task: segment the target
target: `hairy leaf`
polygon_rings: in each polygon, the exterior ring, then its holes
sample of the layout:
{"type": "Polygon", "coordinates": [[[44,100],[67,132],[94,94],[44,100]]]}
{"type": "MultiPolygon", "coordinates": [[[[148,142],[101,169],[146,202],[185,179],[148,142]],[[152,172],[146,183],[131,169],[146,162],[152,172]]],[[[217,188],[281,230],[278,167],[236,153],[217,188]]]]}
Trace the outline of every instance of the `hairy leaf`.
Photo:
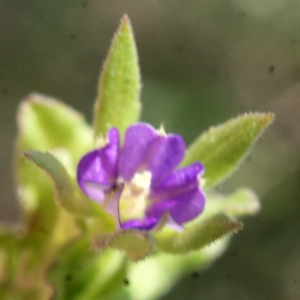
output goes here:
{"type": "Polygon", "coordinates": [[[163,232],[155,234],[157,248],[163,251],[175,254],[183,253],[187,253],[193,251],[198,250],[224,237],[229,234],[231,234],[242,228],[242,223],[237,221],[233,220],[224,214],[216,214],[209,217],[205,218],[201,221],[191,226],[186,228],[181,232],[172,231],[170,230],[163,232]]]}
{"type": "Polygon", "coordinates": [[[203,133],[188,149],[182,165],[187,165],[199,160],[204,164],[205,170],[204,178],[205,180],[205,187],[209,188],[219,183],[231,174],[243,160],[251,148],[264,131],[271,123],[274,117],[273,113],[250,113],[236,118],[216,127],[212,127],[208,131],[203,133]]]}
{"type": "Polygon", "coordinates": [[[100,77],[98,89],[98,94],[95,105],[94,112],[94,128],[96,136],[106,136],[107,130],[112,126],[117,127],[122,134],[130,124],[138,120],[141,106],[139,98],[141,86],[137,52],[132,30],[129,18],[126,15],[122,18],[120,26],[115,35],[100,77]]]}
{"type": "Polygon", "coordinates": [[[108,248],[117,249],[122,251],[126,253],[131,260],[135,261],[140,260],[148,256],[152,251],[154,247],[154,238],[147,232],[136,230],[120,230],[113,235],[105,236],[99,236],[93,240],[93,245],[95,249],[108,248]]]}

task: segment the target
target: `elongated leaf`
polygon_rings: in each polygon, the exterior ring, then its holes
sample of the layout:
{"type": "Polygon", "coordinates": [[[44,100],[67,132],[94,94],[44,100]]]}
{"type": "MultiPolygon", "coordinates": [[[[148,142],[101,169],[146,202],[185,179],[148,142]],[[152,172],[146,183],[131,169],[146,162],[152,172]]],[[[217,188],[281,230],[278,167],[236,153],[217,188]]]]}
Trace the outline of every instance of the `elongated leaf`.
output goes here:
{"type": "Polygon", "coordinates": [[[128,257],[134,261],[138,261],[150,255],[154,247],[154,239],[149,233],[136,230],[121,230],[112,235],[106,236],[99,236],[93,240],[93,245],[95,249],[107,248],[110,248],[120,250],[125,252],[128,256],[128,257]]]}
{"type": "Polygon", "coordinates": [[[200,136],[188,149],[182,165],[187,165],[199,160],[205,165],[205,172],[204,176],[205,180],[205,187],[209,188],[217,184],[229,176],[243,160],[253,145],[271,123],[274,117],[273,113],[250,113],[236,118],[216,127],[211,128],[200,136]]]}
{"type": "Polygon", "coordinates": [[[95,105],[94,112],[94,128],[96,136],[100,135],[106,136],[107,129],[111,126],[117,127],[123,133],[126,128],[132,123],[138,120],[140,112],[140,104],[139,97],[141,88],[137,52],[132,30],[129,18],[126,15],[122,18],[120,26],[115,35],[101,74],[98,89],[98,94],[95,105]]]}
{"type": "Polygon", "coordinates": [[[57,198],[61,203],[64,206],[68,209],[72,206],[70,202],[74,197],[74,190],[72,185],[71,180],[67,172],[60,162],[51,154],[32,150],[24,151],[24,157],[30,160],[36,165],[47,173],[52,178],[55,188],[57,198]]]}
{"type": "Polygon", "coordinates": [[[216,214],[207,218],[202,221],[187,228],[181,232],[170,231],[161,233],[155,234],[157,248],[163,251],[175,254],[186,253],[197,250],[209,245],[223,237],[229,234],[233,233],[242,228],[242,223],[231,219],[227,216],[223,214],[216,214]]]}
{"type": "Polygon", "coordinates": [[[94,203],[86,199],[82,198],[78,195],[78,189],[77,185],[70,177],[63,165],[51,154],[32,150],[24,151],[24,157],[33,162],[37,166],[47,173],[51,178],[53,182],[57,200],[65,209],[78,215],[89,216],[98,216],[99,213],[98,210],[99,205],[94,205],[94,203]]]}

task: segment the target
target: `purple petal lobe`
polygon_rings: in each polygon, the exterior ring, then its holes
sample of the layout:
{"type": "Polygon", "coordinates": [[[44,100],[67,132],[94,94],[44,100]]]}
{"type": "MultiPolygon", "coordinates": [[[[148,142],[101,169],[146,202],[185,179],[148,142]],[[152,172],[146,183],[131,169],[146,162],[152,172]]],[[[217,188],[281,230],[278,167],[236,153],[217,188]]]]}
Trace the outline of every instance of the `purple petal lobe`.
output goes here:
{"type": "Polygon", "coordinates": [[[169,135],[166,137],[160,136],[156,139],[155,144],[151,147],[151,151],[149,159],[148,168],[152,175],[151,187],[157,187],[174,169],[181,161],[183,159],[185,151],[185,144],[183,140],[180,136],[176,135],[169,135]]]}
{"type": "Polygon", "coordinates": [[[118,159],[119,149],[119,136],[118,131],[113,127],[108,134],[109,143],[104,147],[100,149],[95,150],[88,153],[81,159],[78,165],[77,172],[77,180],[80,187],[85,194],[90,198],[95,201],[102,202],[104,198],[104,192],[112,186],[116,180],[117,176],[118,159]]]}
{"type": "Polygon", "coordinates": [[[107,186],[103,186],[96,183],[90,182],[83,182],[80,186],[83,192],[91,199],[101,204],[104,201],[105,197],[105,190],[109,189],[108,188],[107,186]]]}
{"type": "Polygon", "coordinates": [[[95,150],[90,152],[83,157],[80,161],[78,165],[77,172],[77,180],[80,187],[85,194],[90,198],[96,201],[102,202],[104,195],[103,193],[105,189],[108,189],[110,185],[110,181],[105,170],[101,159],[99,154],[100,150],[95,150]]]}
{"type": "Polygon", "coordinates": [[[150,230],[157,224],[158,220],[157,218],[153,217],[147,217],[143,219],[133,219],[122,223],[121,227],[124,229],[131,229],[146,230],[150,230]]]}
{"type": "Polygon", "coordinates": [[[180,224],[179,224],[176,222],[175,221],[171,216],[172,215],[169,215],[167,220],[166,225],[170,227],[179,232],[183,230],[184,228],[184,226],[180,224]]]}
{"type": "Polygon", "coordinates": [[[155,203],[148,208],[146,214],[149,217],[154,217],[159,218],[164,212],[169,212],[172,218],[177,224],[181,224],[189,221],[193,219],[199,215],[203,211],[205,203],[205,196],[203,192],[202,192],[200,188],[196,188],[186,193],[182,194],[177,197],[155,203]]]}
{"type": "Polygon", "coordinates": [[[203,211],[205,203],[205,196],[201,189],[198,188],[177,198],[177,205],[174,206],[170,211],[170,213],[175,222],[179,223],[180,224],[190,221],[195,218],[203,211]]]}
{"type": "Polygon", "coordinates": [[[199,183],[198,180],[198,176],[203,173],[204,169],[203,164],[197,162],[191,165],[184,168],[178,170],[174,172],[165,179],[159,186],[155,187],[151,190],[151,194],[150,197],[156,201],[160,200],[173,198],[179,195],[187,192],[198,187],[199,183]]]}
{"type": "Polygon", "coordinates": [[[124,145],[122,149],[120,167],[120,174],[127,182],[131,179],[136,171],[140,168],[147,156],[149,151],[150,147],[154,141],[157,135],[155,129],[151,126],[147,124],[143,123],[139,123],[129,127],[126,132],[125,135],[124,145]]]}
{"type": "Polygon", "coordinates": [[[118,170],[119,148],[119,133],[117,129],[115,128],[111,128],[108,132],[107,136],[109,143],[104,148],[100,150],[100,157],[104,168],[109,177],[110,181],[113,182],[116,180],[118,174],[118,170]]]}

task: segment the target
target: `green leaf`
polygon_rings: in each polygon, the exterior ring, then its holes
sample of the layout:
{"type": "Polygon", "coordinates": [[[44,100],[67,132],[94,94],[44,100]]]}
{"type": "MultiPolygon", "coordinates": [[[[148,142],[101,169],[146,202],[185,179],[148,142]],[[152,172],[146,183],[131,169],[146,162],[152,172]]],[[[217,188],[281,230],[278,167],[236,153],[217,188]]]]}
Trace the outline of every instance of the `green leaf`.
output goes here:
{"type": "Polygon", "coordinates": [[[188,165],[199,160],[204,164],[205,170],[204,178],[205,180],[205,187],[209,188],[219,183],[231,174],[243,160],[253,145],[271,123],[274,118],[273,113],[250,113],[236,118],[216,127],[211,128],[200,136],[188,149],[182,165],[188,165]]]}
{"type": "Polygon", "coordinates": [[[121,230],[114,233],[116,234],[105,236],[102,235],[95,238],[93,242],[94,249],[99,249],[110,248],[120,250],[126,253],[131,260],[136,261],[143,259],[149,255],[150,255],[153,250],[154,246],[154,238],[147,232],[136,230],[121,230]]]}
{"type": "Polygon", "coordinates": [[[52,98],[37,94],[31,94],[23,100],[19,108],[17,119],[18,123],[18,135],[15,150],[15,160],[14,165],[16,173],[15,179],[18,190],[18,195],[21,201],[22,207],[30,232],[35,231],[37,236],[42,238],[40,230],[52,230],[58,220],[60,213],[53,197],[53,187],[46,173],[23,158],[22,154],[24,150],[33,149],[41,151],[48,151],[54,149],[63,153],[63,157],[64,166],[68,168],[69,174],[74,178],[76,173],[76,166],[81,156],[86,152],[92,148],[94,143],[92,129],[85,121],[82,115],[78,113],[73,109],[52,98]]]}
{"type": "Polygon", "coordinates": [[[17,149],[21,154],[22,150],[33,149],[43,151],[56,148],[63,148],[69,151],[74,162],[76,164],[82,155],[93,148],[94,142],[92,128],[86,122],[83,116],[72,108],[52,98],[35,93],[28,96],[21,104],[17,115],[19,133],[18,138],[17,149]]]}
{"type": "Polygon", "coordinates": [[[254,215],[258,213],[260,209],[260,204],[256,194],[249,189],[245,188],[240,188],[231,194],[227,196],[219,195],[218,194],[208,195],[207,208],[207,213],[212,212],[217,212],[215,211],[221,212],[231,217],[238,217],[246,215],[254,215]]]}
{"type": "Polygon", "coordinates": [[[96,136],[106,136],[107,130],[112,126],[117,127],[122,134],[128,126],[138,120],[140,113],[141,105],[139,99],[141,86],[137,52],[132,30],[129,18],[125,15],[122,19],[118,30],[114,37],[100,77],[98,88],[98,94],[95,105],[94,112],[94,130],[96,136]]]}
{"type": "Polygon", "coordinates": [[[173,230],[166,230],[156,234],[155,235],[157,247],[159,249],[166,252],[175,254],[186,253],[200,249],[211,244],[219,239],[224,237],[229,234],[231,234],[242,228],[242,223],[233,220],[224,214],[215,214],[215,215],[205,218],[201,221],[186,228],[181,232],[177,232],[173,230]]]}
{"type": "Polygon", "coordinates": [[[77,190],[77,186],[70,177],[64,167],[52,154],[48,153],[39,152],[39,151],[30,150],[24,152],[24,157],[33,162],[37,166],[46,172],[51,178],[53,182],[55,190],[56,197],[59,203],[66,209],[79,215],[90,216],[95,215],[95,211],[91,205],[93,202],[80,198],[76,192],[77,190]]]}

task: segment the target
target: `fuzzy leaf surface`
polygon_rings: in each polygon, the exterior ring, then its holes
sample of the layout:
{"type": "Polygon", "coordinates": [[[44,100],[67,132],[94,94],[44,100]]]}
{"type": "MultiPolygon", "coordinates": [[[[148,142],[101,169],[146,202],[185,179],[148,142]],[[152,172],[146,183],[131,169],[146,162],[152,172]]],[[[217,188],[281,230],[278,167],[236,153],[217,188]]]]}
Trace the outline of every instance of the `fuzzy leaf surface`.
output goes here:
{"type": "Polygon", "coordinates": [[[147,232],[136,230],[121,230],[112,235],[106,236],[100,236],[94,239],[93,243],[94,249],[109,248],[116,249],[125,252],[131,260],[136,261],[140,260],[148,256],[152,251],[154,247],[154,238],[147,232]]]}
{"type": "Polygon", "coordinates": [[[224,214],[219,213],[205,218],[199,222],[187,227],[181,232],[172,231],[170,230],[155,234],[157,248],[166,252],[175,254],[186,253],[197,250],[209,245],[218,240],[224,237],[229,234],[231,234],[242,228],[242,223],[231,219],[231,218],[224,214]]]}
{"type": "Polygon", "coordinates": [[[139,98],[141,87],[137,51],[133,34],[129,18],[125,15],[122,19],[119,27],[114,37],[100,77],[98,88],[98,93],[95,104],[94,111],[94,130],[96,136],[106,136],[107,130],[112,126],[117,127],[122,134],[128,126],[138,120],[140,113],[141,106],[139,98]]]}
{"type": "Polygon", "coordinates": [[[201,135],[199,137],[188,149],[182,165],[187,165],[200,160],[204,165],[205,169],[205,173],[203,177],[205,180],[205,188],[211,188],[225,179],[233,172],[244,159],[254,144],[264,131],[272,122],[275,116],[271,113],[250,113],[238,117],[216,127],[212,127],[201,135]]]}
{"type": "Polygon", "coordinates": [[[56,197],[59,203],[66,209],[71,212],[81,215],[93,215],[93,212],[90,201],[85,201],[79,197],[76,193],[77,189],[78,189],[76,183],[72,181],[72,180],[63,165],[52,154],[40,152],[40,151],[29,150],[24,152],[24,157],[33,162],[36,166],[40,168],[48,174],[51,178],[53,182],[55,191],[56,197]]]}

